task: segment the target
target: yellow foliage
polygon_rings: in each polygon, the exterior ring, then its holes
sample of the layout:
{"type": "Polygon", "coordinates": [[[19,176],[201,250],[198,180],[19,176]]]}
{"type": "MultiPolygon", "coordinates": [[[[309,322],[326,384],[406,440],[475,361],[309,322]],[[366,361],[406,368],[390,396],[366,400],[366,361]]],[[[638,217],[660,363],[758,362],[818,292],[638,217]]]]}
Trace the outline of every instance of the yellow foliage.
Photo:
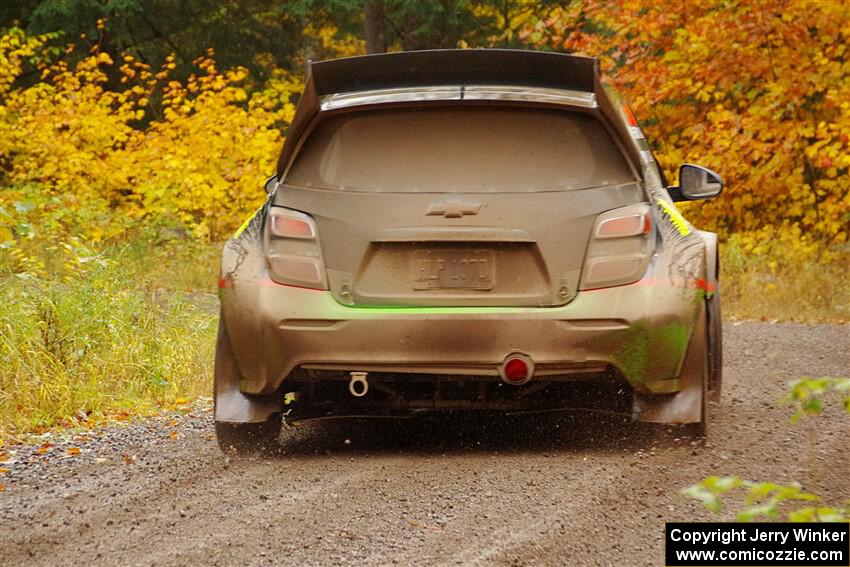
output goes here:
{"type": "Polygon", "coordinates": [[[263,90],[251,90],[246,69],[217,70],[211,53],[195,61],[198,71],[183,83],[169,77],[176,64],[171,56],[157,72],[126,54],[115,63],[108,54],[95,52],[71,67],[64,61],[40,65],[43,80],[30,87],[14,86],[29,58],[47,59],[46,36],[30,37],[15,29],[0,38],[0,153],[3,157],[1,217],[5,230],[0,230],[0,241],[31,235],[36,224],[42,232],[75,234],[96,241],[116,235],[141,221],[162,220],[185,227],[201,238],[219,239],[235,228],[264,198],[262,183],[273,172],[275,159],[283,140],[281,132],[295,111],[288,98],[301,87],[286,75],[278,72],[263,90]]]}
{"type": "Polygon", "coordinates": [[[0,37],[0,97],[5,97],[11,86],[21,73],[24,61],[34,56],[43,46],[50,37],[46,35],[36,36],[28,36],[18,29],[13,29],[0,37]]]}
{"type": "Polygon", "coordinates": [[[326,59],[355,56],[365,54],[365,41],[355,36],[348,34],[341,35],[338,28],[334,25],[329,23],[320,27],[310,23],[303,30],[304,35],[308,40],[312,40],[317,43],[322,59],[326,59]]]}

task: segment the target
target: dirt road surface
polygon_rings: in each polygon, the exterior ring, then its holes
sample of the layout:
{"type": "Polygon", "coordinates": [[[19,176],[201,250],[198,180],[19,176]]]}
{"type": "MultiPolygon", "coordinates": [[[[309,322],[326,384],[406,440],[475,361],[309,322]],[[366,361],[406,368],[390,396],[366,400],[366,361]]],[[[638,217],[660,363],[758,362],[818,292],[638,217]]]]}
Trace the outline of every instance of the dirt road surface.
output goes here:
{"type": "Polygon", "coordinates": [[[725,390],[706,447],[672,429],[627,423],[613,416],[574,413],[559,416],[362,422],[323,422],[283,431],[280,450],[258,459],[227,461],[216,447],[208,410],[107,429],[88,440],[68,440],[38,453],[35,447],[7,447],[0,496],[0,565],[501,565],[663,565],[664,522],[731,519],[730,513],[717,517],[678,495],[678,490],[710,474],[736,474],[753,480],[798,481],[834,504],[850,498],[850,419],[837,409],[794,426],[789,424],[790,409],[779,404],[787,381],[801,376],[846,375],[850,372],[850,333],[847,326],[741,323],[725,326],[725,390]]]}

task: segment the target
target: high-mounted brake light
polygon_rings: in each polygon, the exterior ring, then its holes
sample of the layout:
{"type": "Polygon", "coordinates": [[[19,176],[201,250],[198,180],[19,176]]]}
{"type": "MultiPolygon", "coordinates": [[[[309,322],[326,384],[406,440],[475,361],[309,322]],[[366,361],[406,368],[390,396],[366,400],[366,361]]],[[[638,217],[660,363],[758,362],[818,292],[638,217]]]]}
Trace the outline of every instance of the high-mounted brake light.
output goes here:
{"type": "Polygon", "coordinates": [[[315,221],[309,215],[281,207],[270,207],[265,240],[267,261],[271,278],[275,281],[282,284],[317,289],[327,289],[327,279],[315,221]]]}

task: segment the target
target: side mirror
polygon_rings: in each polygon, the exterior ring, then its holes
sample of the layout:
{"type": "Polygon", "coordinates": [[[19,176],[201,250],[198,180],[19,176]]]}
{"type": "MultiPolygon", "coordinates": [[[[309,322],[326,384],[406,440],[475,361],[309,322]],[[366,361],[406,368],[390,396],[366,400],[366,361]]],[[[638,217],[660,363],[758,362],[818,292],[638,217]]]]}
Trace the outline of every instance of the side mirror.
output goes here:
{"type": "Polygon", "coordinates": [[[264,187],[265,191],[269,196],[273,193],[277,186],[278,180],[277,175],[274,175],[266,181],[264,187]]]}
{"type": "Polygon", "coordinates": [[[706,199],[717,196],[721,191],[723,187],[722,181],[719,175],[708,169],[697,165],[689,164],[682,164],[679,170],[679,186],[668,187],[668,190],[673,201],[686,201],[706,199]]]}

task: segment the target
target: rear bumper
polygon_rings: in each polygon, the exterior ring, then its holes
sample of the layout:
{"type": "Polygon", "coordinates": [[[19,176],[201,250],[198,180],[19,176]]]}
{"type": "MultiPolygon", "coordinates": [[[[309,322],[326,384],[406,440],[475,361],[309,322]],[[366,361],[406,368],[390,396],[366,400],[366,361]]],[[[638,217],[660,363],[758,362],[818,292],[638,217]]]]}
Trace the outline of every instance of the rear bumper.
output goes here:
{"type": "Polygon", "coordinates": [[[535,379],[578,372],[588,373],[613,365],[637,393],[662,394],[678,392],[681,366],[700,307],[699,290],[690,285],[644,279],[631,285],[579,293],[575,299],[563,307],[531,308],[386,308],[348,307],[337,302],[330,293],[279,285],[265,278],[232,283],[221,290],[222,310],[240,375],[239,390],[247,394],[268,394],[276,391],[295,368],[405,372],[456,375],[498,375],[498,368],[508,354],[519,351],[532,357],[536,366],[535,379]]]}

